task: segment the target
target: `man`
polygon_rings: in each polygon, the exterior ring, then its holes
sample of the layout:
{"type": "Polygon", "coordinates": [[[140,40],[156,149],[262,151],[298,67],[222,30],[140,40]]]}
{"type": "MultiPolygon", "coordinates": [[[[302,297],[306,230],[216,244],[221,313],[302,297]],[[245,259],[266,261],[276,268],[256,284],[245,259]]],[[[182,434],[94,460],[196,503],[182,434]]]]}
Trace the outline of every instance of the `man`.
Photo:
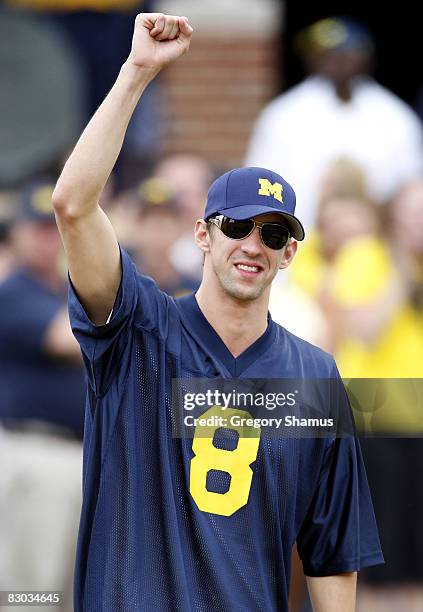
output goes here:
{"type": "Polygon", "coordinates": [[[54,183],[46,178],[30,182],[22,190],[16,203],[16,217],[10,225],[9,241],[14,257],[13,268],[0,285],[0,463],[1,467],[0,490],[0,589],[56,588],[63,591],[68,600],[71,596],[77,520],[81,502],[80,474],[82,463],[82,441],[86,385],[80,351],[70,328],[66,305],[66,278],[63,267],[63,250],[51,204],[54,183]]]}
{"type": "Polygon", "coordinates": [[[202,257],[201,252],[196,246],[192,239],[192,230],[195,220],[201,217],[209,186],[215,177],[214,170],[205,158],[195,154],[187,154],[175,153],[160,160],[153,170],[153,175],[171,183],[181,210],[180,220],[184,228],[183,234],[175,242],[170,253],[172,264],[184,275],[201,279],[202,273],[202,257]]]}
{"type": "MultiPolygon", "coordinates": [[[[127,205],[122,214],[122,218],[131,208],[135,209],[135,214],[131,211],[130,221],[131,239],[128,246],[135,263],[147,275],[153,278],[160,289],[172,296],[177,297],[193,292],[198,288],[199,282],[190,275],[182,273],[173,263],[171,256],[172,246],[179,237],[184,228],[181,221],[183,211],[172,184],[157,177],[153,177],[143,181],[127,195],[127,205]]],[[[193,242],[191,230],[191,244],[193,242]]]]}
{"type": "Polygon", "coordinates": [[[276,97],[261,113],[254,128],[245,164],[271,167],[280,172],[296,185],[300,216],[307,230],[316,223],[320,184],[329,166],[340,157],[346,156],[358,162],[364,169],[371,197],[382,202],[390,198],[403,183],[411,178],[420,176],[423,170],[423,146],[422,129],[417,116],[402,100],[376,82],[370,75],[374,61],[374,45],[371,35],[363,25],[351,19],[335,17],[317,21],[300,33],[297,39],[298,49],[309,75],[305,80],[285,93],[276,97]]]}
{"type": "Polygon", "coordinates": [[[9,239],[15,259],[15,267],[0,286],[0,419],[17,428],[43,424],[45,429],[53,429],[65,435],[82,439],[84,418],[85,379],[78,345],[73,336],[69,323],[66,306],[66,277],[62,268],[63,250],[51,204],[54,182],[46,177],[31,182],[22,189],[17,206],[17,217],[11,226],[9,239]]]}
{"type": "Polygon", "coordinates": [[[53,197],[57,219],[67,253],[71,280],[70,307],[73,329],[81,345],[89,377],[89,402],[86,424],[84,496],[78,551],[75,610],[186,610],[287,610],[291,548],[297,539],[315,610],[346,612],[354,609],[356,570],[363,565],[382,562],[372,509],[358,448],[352,438],[337,439],[257,438],[257,432],[243,440],[237,427],[230,428],[240,439],[221,441],[194,434],[194,440],[173,438],[171,423],[175,416],[171,396],[171,379],[337,377],[336,367],[330,357],[272,323],[267,313],[270,284],[278,269],[288,266],[304,233],[295,215],[295,192],[281,177],[263,169],[235,170],[220,177],[210,189],[204,218],[196,222],[195,239],[204,256],[203,280],[197,294],[174,300],[158,290],[151,279],[139,275],[126,254],[120,251],[111,224],[96,204],[119,153],[129,119],[145,87],[161,68],[187,51],[193,31],[186,18],[151,14],[137,16],[132,51],[109,95],[90,122],[63,170],[53,197]]]}

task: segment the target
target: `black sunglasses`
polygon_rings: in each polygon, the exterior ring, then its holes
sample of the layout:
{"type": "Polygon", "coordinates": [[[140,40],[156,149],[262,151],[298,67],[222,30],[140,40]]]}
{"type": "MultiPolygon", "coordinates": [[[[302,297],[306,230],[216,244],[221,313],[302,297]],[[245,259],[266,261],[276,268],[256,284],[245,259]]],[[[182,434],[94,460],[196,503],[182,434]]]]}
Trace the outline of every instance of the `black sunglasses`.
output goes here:
{"type": "Polygon", "coordinates": [[[209,222],[217,226],[225,236],[235,240],[241,240],[249,236],[254,230],[256,226],[259,230],[261,239],[264,245],[275,250],[280,250],[287,244],[290,238],[290,234],[287,227],[278,223],[266,222],[260,223],[253,219],[239,220],[232,219],[223,215],[219,215],[209,219],[209,222]]]}

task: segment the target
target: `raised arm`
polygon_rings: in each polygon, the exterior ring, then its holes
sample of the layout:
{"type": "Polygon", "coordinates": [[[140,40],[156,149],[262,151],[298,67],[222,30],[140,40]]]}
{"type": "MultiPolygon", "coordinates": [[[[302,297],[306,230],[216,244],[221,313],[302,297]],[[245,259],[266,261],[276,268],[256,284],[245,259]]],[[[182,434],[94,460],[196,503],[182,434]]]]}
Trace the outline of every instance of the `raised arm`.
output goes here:
{"type": "Polygon", "coordinates": [[[139,14],[136,19],[131,52],[110,92],[85,129],[64,167],[53,194],[53,204],[59,229],[65,248],[71,280],[89,316],[95,324],[102,324],[107,320],[114,303],[121,276],[119,249],[114,229],[106,215],[98,204],[101,194],[119,155],[130,119],[145,88],[164,66],[172,62],[188,50],[193,30],[185,17],[154,14],[139,14]]]}

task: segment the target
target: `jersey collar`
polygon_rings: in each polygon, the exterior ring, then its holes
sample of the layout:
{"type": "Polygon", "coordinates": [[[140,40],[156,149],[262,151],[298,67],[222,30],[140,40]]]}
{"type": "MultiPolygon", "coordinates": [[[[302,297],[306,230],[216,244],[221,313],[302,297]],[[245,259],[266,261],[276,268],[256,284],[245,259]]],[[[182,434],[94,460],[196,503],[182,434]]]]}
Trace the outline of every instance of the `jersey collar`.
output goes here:
{"type": "Polygon", "coordinates": [[[191,294],[175,300],[179,311],[182,317],[185,327],[189,330],[196,340],[211,357],[220,361],[228,371],[230,376],[234,377],[241,377],[242,373],[253,363],[259,359],[272,345],[274,341],[276,333],[276,326],[268,312],[268,325],[265,332],[251,345],[241,354],[235,358],[217,333],[207,320],[198,305],[195,294],[191,294]]]}

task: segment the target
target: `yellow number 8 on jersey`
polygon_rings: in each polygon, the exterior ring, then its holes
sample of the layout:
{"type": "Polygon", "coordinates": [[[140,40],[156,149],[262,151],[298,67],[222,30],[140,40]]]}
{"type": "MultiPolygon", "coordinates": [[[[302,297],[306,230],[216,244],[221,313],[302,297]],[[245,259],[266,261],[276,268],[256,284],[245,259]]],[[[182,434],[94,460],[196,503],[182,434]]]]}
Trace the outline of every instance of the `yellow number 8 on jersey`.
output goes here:
{"type": "MultiPolygon", "coordinates": [[[[192,449],[196,456],[191,460],[190,473],[190,492],[198,507],[202,511],[225,516],[230,516],[239,509],[247,504],[252,481],[253,473],[250,464],[256,460],[259,446],[261,432],[260,428],[230,423],[223,428],[236,431],[239,435],[237,446],[232,450],[224,450],[213,445],[214,434],[221,426],[196,426],[192,449]],[[216,493],[206,489],[207,475],[212,469],[230,474],[230,485],[226,493],[216,493]]],[[[252,418],[248,412],[234,409],[225,409],[215,406],[204,413],[200,418],[223,417],[228,424],[234,416],[244,419],[252,418]]]]}

